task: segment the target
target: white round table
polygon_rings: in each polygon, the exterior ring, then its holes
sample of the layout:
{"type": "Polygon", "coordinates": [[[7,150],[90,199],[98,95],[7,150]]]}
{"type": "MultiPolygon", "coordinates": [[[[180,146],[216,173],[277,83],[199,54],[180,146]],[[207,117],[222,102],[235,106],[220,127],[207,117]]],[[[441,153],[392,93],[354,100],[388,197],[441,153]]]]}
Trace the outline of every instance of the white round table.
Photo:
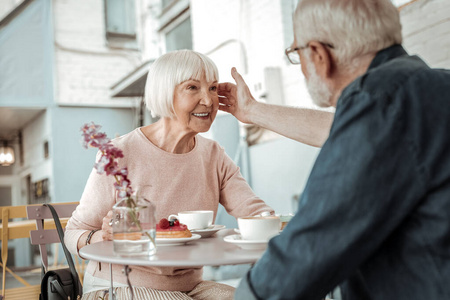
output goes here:
{"type": "Polygon", "coordinates": [[[235,234],[234,229],[224,229],[219,231],[210,237],[198,239],[182,245],[169,245],[157,246],[157,253],[152,256],[121,256],[113,252],[113,241],[106,241],[90,244],[80,249],[79,252],[81,258],[110,264],[110,283],[111,281],[110,294],[112,300],[116,299],[113,287],[113,283],[112,264],[117,264],[124,265],[126,270],[129,265],[149,266],[172,267],[189,267],[229,265],[255,263],[262,255],[265,250],[245,250],[234,244],[226,242],[222,239],[228,235],[235,234]]]}
{"type": "Polygon", "coordinates": [[[264,250],[245,250],[233,244],[224,241],[223,238],[228,235],[236,233],[231,229],[225,229],[218,232],[211,237],[198,239],[182,245],[165,245],[157,246],[157,253],[152,256],[121,256],[113,252],[113,241],[105,241],[91,244],[80,249],[79,253],[82,258],[100,262],[125,265],[155,266],[168,267],[187,267],[210,266],[228,265],[254,263],[260,258],[264,250]]]}

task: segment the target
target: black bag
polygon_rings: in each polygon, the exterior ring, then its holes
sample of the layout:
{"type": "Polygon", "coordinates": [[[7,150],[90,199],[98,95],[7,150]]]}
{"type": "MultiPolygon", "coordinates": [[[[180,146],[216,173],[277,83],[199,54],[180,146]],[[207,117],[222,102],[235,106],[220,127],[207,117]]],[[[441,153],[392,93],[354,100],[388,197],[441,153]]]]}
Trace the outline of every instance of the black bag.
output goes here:
{"type": "MultiPolygon", "coordinates": [[[[41,291],[40,300],[69,300],[67,299],[74,300],[81,299],[82,295],[82,286],[77,272],[76,271],[71,255],[67,249],[64,242],[64,233],[57,214],[53,206],[47,204],[43,204],[51,210],[56,227],[58,232],[59,238],[67,260],[69,268],[59,269],[45,272],[41,281],[41,291]]],[[[44,266],[43,268],[43,274],[44,272],[44,266]]]]}

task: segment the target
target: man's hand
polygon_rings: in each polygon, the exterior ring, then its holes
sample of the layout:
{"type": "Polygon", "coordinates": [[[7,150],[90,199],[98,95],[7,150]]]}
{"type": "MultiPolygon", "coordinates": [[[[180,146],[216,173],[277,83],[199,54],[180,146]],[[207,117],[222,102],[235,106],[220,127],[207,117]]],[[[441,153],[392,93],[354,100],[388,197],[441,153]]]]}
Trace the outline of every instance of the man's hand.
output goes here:
{"type": "Polygon", "coordinates": [[[220,83],[218,91],[220,104],[219,109],[229,113],[236,117],[239,121],[249,124],[254,124],[300,142],[316,147],[321,147],[328,137],[334,116],[331,112],[305,108],[298,108],[281,105],[270,104],[256,101],[251,94],[249,89],[242,77],[233,67],[231,73],[237,85],[230,83],[220,83]]]}
{"type": "Polygon", "coordinates": [[[236,68],[232,67],[231,74],[235,81],[236,85],[232,83],[220,83],[218,92],[220,104],[219,109],[229,113],[236,117],[240,121],[244,123],[252,124],[251,117],[250,118],[251,110],[251,106],[257,103],[251,94],[249,89],[247,85],[240,74],[236,70],[236,68]]]}

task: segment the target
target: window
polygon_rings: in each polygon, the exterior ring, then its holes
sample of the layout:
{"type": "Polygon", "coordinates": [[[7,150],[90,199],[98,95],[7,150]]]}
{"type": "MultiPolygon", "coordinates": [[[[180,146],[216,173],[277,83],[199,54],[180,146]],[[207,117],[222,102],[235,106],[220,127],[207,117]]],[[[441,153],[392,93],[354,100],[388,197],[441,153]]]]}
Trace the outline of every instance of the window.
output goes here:
{"type": "Polygon", "coordinates": [[[166,32],[165,37],[166,52],[182,49],[192,49],[192,36],[191,21],[190,16],[177,25],[172,29],[166,32]]]}
{"type": "Polygon", "coordinates": [[[168,52],[183,49],[193,49],[191,20],[190,13],[190,0],[161,0],[161,6],[162,10],[159,19],[159,27],[158,32],[160,35],[162,44],[163,52],[168,52]]]}
{"type": "Polygon", "coordinates": [[[49,156],[49,143],[50,142],[46,141],[44,143],[44,158],[48,158],[49,156]]]}
{"type": "Polygon", "coordinates": [[[135,0],[105,0],[105,5],[106,29],[107,37],[115,37],[113,36],[136,38],[136,28],[135,5],[135,0]]]}
{"type": "Polygon", "coordinates": [[[32,192],[31,196],[31,200],[30,204],[45,203],[49,203],[50,201],[49,188],[49,183],[48,179],[45,179],[31,183],[31,188],[32,192]]]}

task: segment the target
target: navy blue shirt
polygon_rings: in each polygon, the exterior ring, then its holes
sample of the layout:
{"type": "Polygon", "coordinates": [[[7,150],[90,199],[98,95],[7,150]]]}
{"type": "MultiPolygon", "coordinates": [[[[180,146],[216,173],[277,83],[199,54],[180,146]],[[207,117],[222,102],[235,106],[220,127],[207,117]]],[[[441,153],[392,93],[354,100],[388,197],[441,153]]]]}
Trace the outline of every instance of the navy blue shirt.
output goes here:
{"type": "Polygon", "coordinates": [[[270,241],[268,249],[242,281],[235,294],[236,299],[320,299],[339,284],[344,299],[351,300],[437,300],[450,299],[450,71],[430,69],[419,57],[408,55],[400,45],[395,45],[381,51],[376,55],[367,72],[344,89],[338,101],[334,120],[329,137],[317,158],[300,201],[298,212],[281,234],[270,241]]]}

